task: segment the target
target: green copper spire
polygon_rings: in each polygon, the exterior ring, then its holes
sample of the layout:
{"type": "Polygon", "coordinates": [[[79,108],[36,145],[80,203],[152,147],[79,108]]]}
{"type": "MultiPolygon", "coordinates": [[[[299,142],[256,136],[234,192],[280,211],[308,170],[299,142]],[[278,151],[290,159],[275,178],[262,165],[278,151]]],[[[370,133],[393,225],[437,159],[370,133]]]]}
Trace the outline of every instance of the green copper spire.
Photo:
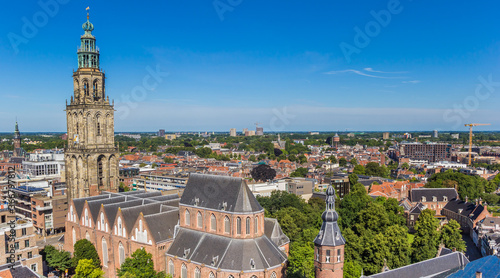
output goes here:
{"type": "Polygon", "coordinates": [[[94,29],[93,24],[89,20],[89,7],[87,7],[87,21],[82,25],[82,29],[86,32],[81,36],[81,44],[77,51],[78,55],[78,68],[81,69],[86,68],[95,69],[99,70],[99,50],[96,45],[96,41],[94,36],[91,34],[94,29]]]}

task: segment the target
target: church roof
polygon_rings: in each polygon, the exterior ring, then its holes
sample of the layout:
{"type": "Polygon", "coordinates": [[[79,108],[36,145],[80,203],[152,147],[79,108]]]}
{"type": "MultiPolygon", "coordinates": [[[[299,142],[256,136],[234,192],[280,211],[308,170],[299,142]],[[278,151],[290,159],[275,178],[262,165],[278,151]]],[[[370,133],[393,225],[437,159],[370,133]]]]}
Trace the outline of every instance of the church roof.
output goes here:
{"type": "Polygon", "coordinates": [[[290,242],[290,240],[283,232],[277,220],[278,219],[270,218],[265,218],[265,223],[264,230],[267,237],[277,246],[282,246],[290,242]]]}
{"type": "Polygon", "coordinates": [[[174,241],[166,253],[171,256],[175,256],[214,268],[229,271],[244,271],[270,269],[279,266],[287,260],[286,255],[266,236],[253,239],[236,239],[184,228],[181,227],[174,241]]]}
{"type": "Polygon", "coordinates": [[[403,278],[426,277],[447,277],[449,275],[466,266],[469,262],[469,261],[462,252],[453,252],[453,253],[434,258],[405,266],[395,269],[368,276],[375,278],[403,278]]]}
{"type": "Polygon", "coordinates": [[[246,213],[247,212],[261,212],[263,209],[257,201],[255,197],[247,186],[246,182],[239,178],[210,175],[195,174],[191,174],[180,201],[181,205],[197,206],[214,210],[224,210],[230,212],[246,213]]]}

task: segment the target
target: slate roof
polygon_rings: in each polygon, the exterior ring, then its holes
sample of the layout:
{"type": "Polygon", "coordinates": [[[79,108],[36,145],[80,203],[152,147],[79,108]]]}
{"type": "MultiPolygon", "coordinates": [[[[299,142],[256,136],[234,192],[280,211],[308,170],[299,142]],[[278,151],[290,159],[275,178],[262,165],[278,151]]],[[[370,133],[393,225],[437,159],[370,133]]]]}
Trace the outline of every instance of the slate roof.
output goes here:
{"type": "Polygon", "coordinates": [[[118,208],[122,208],[123,209],[125,208],[139,206],[144,204],[144,199],[135,199],[137,200],[133,200],[125,202],[120,203],[108,204],[104,205],[104,210],[110,224],[108,225],[112,226],[113,225],[115,221],[118,208]]]}
{"type": "Polygon", "coordinates": [[[79,218],[81,217],[83,207],[85,203],[85,201],[88,201],[102,199],[110,198],[112,194],[101,194],[103,195],[92,196],[94,197],[81,198],[73,199],[73,204],[74,202],[76,212],[79,218]]]}
{"type": "Polygon", "coordinates": [[[282,246],[290,242],[290,240],[283,232],[277,220],[278,219],[269,218],[265,218],[264,229],[265,235],[277,246],[282,246]]]}
{"type": "Polygon", "coordinates": [[[460,200],[456,199],[458,200],[453,200],[449,202],[445,205],[443,209],[446,209],[461,215],[468,217],[473,221],[483,212],[484,208],[482,205],[478,205],[460,200]]]}
{"type": "Polygon", "coordinates": [[[451,278],[463,278],[476,277],[476,272],[482,272],[482,277],[487,278],[500,278],[500,260],[498,257],[490,255],[477,260],[471,262],[462,270],[460,270],[453,274],[448,277],[451,278]]]}
{"type": "Polygon", "coordinates": [[[221,176],[196,174],[192,173],[190,176],[180,201],[181,205],[197,206],[214,210],[224,210],[230,212],[235,212],[242,213],[263,211],[263,209],[257,201],[255,197],[249,189],[245,181],[240,178],[227,177],[221,176]],[[223,205],[226,204],[225,210],[223,205]]]}
{"type": "Polygon", "coordinates": [[[170,239],[174,238],[175,225],[177,225],[179,220],[179,210],[172,210],[174,209],[168,211],[160,213],[148,215],[144,217],[145,220],[156,243],[158,243],[170,239]]]}
{"type": "Polygon", "coordinates": [[[416,204],[409,212],[409,213],[414,214],[420,214],[424,209],[425,211],[426,206],[419,202],[419,203],[416,204]]]}
{"type": "Polygon", "coordinates": [[[253,239],[236,239],[198,231],[187,229],[181,227],[174,241],[166,253],[171,256],[175,256],[217,269],[219,268],[223,271],[255,271],[277,267],[286,262],[286,255],[266,236],[253,239]],[[255,265],[255,270],[251,266],[251,259],[255,265]]]}
{"type": "Polygon", "coordinates": [[[163,206],[159,203],[153,203],[151,204],[143,205],[134,207],[122,208],[121,211],[123,216],[123,220],[125,225],[127,229],[127,234],[130,234],[135,223],[138,217],[141,213],[145,216],[147,215],[159,213],[161,212],[161,206],[163,206]]]}
{"type": "Polygon", "coordinates": [[[459,198],[458,197],[457,191],[453,188],[415,188],[410,191],[410,200],[413,202],[418,202],[422,201],[422,197],[426,197],[426,202],[431,202],[433,199],[433,197],[436,197],[438,202],[444,202],[444,196],[446,196],[448,201],[455,199],[459,198]]]}
{"type": "Polygon", "coordinates": [[[369,276],[375,278],[396,278],[435,277],[435,278],[446,277],[450,274],[455,272],[466,266],[469,262],[469,261],[462,252],[454,252],[449,254],[409,265],[399,268],[376,274],[369,276]]]}

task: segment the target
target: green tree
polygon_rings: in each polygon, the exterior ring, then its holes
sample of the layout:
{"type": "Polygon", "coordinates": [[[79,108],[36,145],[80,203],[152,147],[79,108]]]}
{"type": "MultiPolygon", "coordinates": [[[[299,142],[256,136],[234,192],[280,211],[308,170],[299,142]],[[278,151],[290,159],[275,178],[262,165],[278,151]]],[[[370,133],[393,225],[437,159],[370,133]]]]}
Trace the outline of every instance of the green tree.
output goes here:
{"type": "Polygon", "coordinates": [[[343,278],[357,278],[361,277],[362,270],[362,266],[356,261],[345,261],[344,266],[343,278]]]}
{"type": "Polygon", "coordinates": [[[307,162],[307,157],[306,159],[305,155],[302,154],[298,156],[298,157],[300,164],[308,163],[307,162]]]}
{"type": "Polygon", "coordinates": [[[308,169],[306,168],[300,167],[295,170],[295,171],[290,174],[290,177],[306,177],[307,173],[308,173],[308,169]]]}
{"type": "Polygon", "coordinates": [[[337,158],[333,155],[329,157],[329,159],[332,164],[334,164],[338,162],[337,158]]]}
{"type": "Polygon", "coordinates": [[[356,158],[352,158],[350,161],[351,164],[355,166],[356,165],[359,163],[357,162],[356,158]]]}
{"type": "Polygon", "coordinates": [[[259,161],[264,160],[268,157],[264,154],[260,154],[258,157],[258,159],[259,161]]]}
{"type": "Polygon", "coordinates": [[[139,166],[141,168],[146,166],[148,164],[142,163],[140,163],[139,166]]]}
{"type": "Polygon", "coordinates": [[[48,248],[48,253],[46,254],[47,264],[51,267],[55,269],[60,272],[64,272],[68,269],[72,267],[72,265],[71,254],[67,251],[61,251],[57,250],[54,248],[50,248],[49,250],[48,248]]]}
{"type": "Polygon", "coordinates": [[[166,157],[163,159],[164,163],[166,163],[171,164],[169,163],[174,163],[174,160],[170,157],[166,157]]]}
{"type": "Polygon", "coordinates": [[[76,267],[75,272],[76,274],[72,277],[77,278],[100,278],[104,276],[104,271],[102,271],[100,267],[96,267],[95,262],[94,260],[90,259],[80,259],[76,267]]]}
{"type": "Polygon", "coordinates": [[[77,241],[74,245],[74,255],[72,259],[73,267],[77,267],[79,261],[85,259],[89,259],[93,261],[96,268],[100,268],[101,266],[101,262],[98,254],[95,247],[89,240],[85,239],[82,239],[77,241]]]}
{"type": "Polygon", "coordinates": [[[350,174],[348,177],[349,181],[351,187],[358,182],[359,179],[357,175],[353,173],[354,174],[350,174]]]}
{"type": "Polygon", "coordinates": [[[207,147],[203,147],[195,150],[195,154],[200,157],[203,158],[209,158],[212,153],[212,149],[211,149],[207,147]]]}
{"type": "Polygon", "coordinates": [[[414,240],[412,244],[412,262],[418,262],[429,259],[435,257],[437,253],[439,234],[438,228],[439,226],[439,221],[434,217],[435,211],[429,209],[425,209],[420,215],[414,226],[415,231],[416,231],[414,240]]]}
{"type": "Polygon", "coordinates": [[[300,242],[292,242],[290,248],[290,253],[289,260],[290,264],[288,270],[290,274],[289,277],[306,277],[311,278],[315,277],[314,274],[314,249],[312,245],[312,242],[308,243],[300,242]]]}
{"type": "Polygon", "coordinates": [[[401,167],[401,168],[406,169],[406,170],[410,168],[409,164],[406,162],[402,164],[401,167]]]}
{"type": "Polygon", "coordinates": [[[253,154],[249,156],[248,160],[252,162],[256,162],[257,160],[255,156],[255,154],[254,156],[253,154]]]}
{"type": "Polygon", "coordinates": [[[361,165],[356,165],[353,170],[353,174],[360,175],[364,175],[365,173],[365,167],[361,165]]]}
{"type": "Polygon", "coordinates": [[[345,167],[347,164],[347,160],[343,157],[339,159],[339,166],[341,167],[345,167]]]}
{"type": "Polygon", "coordinates": [[[252,169],[250,175],[251,173],[252,178],[257,181],[263,181],[272,180],[275,178],[276,174],[276,170],[272,169],[269,165],[264,164],[260,164],[252,169]]]}
{"type": "Polygon", "coordinates": [[[137,278],[162,278],[166,276],[164,272],[156,272],[154,269],[154,263],[152,258],[152,254],[148,253],[144,248],[140,248],[133,253],[130,258],[126,258],[121,267],[118,271],[118,276],[122,277],[128,273],[132,275],[137,278]]]}
{"type": "Polygon", "coordinates": [[[466,245],[463,239],[462,238],[460,230],[460,224],[456,221],[452,219],[447,223],[447,224],[442,227],[440,235],[440,240],[446,247],[451,249],[456,248],[457,252],[458,251],[464,252],[466,249],[466,245]]]}

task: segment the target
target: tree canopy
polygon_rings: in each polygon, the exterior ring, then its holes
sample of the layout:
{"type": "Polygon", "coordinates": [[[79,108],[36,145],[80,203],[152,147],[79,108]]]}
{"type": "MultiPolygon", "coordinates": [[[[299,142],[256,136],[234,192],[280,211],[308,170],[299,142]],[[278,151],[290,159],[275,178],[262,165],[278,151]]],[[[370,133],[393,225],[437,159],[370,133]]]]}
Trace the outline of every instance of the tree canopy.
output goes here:
{"type": "Polygon", "coordinates": [[[165,278],[166,274],[163,272],[156,272],[154,269],[154,263],[152,259],[152,254],[148,253],[144,248],[140,248],[133,253],[130,258],[126,258],[121,267],[118,271],[118,276],[121,277],[149,278],[165,278]]]}
{"type": "Polygon", "coordinates": [[[93,261],[95,266],[98,268],[102,267],[101,266],[101,262],[99,258],[99,256],[95,247],[91,242],[86,239],[82,239],[77,241],[74,245],[74,252],[72,260],[73,264],[73,267],[77,267],[79,261],[85,259],[89,259],[93,261]]]}
{"type": "Polygon", "coordinates": [[[276,171],[269,166],[269,165],[264,164],[260,164],[252,169],[251,174],[252,178],[257,181],[263,181],[272,180],[274,179],[276,175],[276,171]]]}

